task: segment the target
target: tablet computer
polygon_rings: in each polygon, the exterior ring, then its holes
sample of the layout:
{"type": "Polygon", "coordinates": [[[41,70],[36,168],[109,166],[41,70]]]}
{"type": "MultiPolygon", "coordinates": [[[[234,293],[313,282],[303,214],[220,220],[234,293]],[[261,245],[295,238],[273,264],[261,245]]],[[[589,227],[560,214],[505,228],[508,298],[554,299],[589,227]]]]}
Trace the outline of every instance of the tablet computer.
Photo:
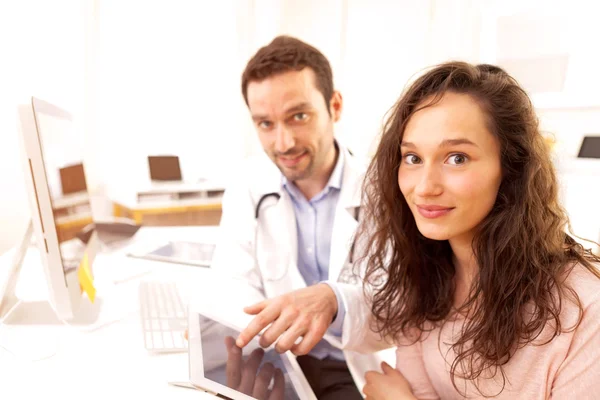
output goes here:
{"type": "Polygon", "coordinates": [[[171,241],[150,249],[140,249],[129,251],[128,256],[133,257],[165,262],[204,267],[210,267],[213,255],[216,245],[212,243],[206,243],[186,241],[171,241]]]}
{"type": "Polygon", "coordinates": [[[247,346],[241,349],[235,345],[235,341],[242,329],[213,315],[198,311],[190,310],[188,314],[189,322],[189,360],[190,382],[194,387],[203,390],[221,398],[239,400],[245,399],[276,400],[317,399],[294,356],[290,351],[283,354],[277,353],[273,346],[264,349],[259,346],[257,337],[253,339],[247,346]]]}

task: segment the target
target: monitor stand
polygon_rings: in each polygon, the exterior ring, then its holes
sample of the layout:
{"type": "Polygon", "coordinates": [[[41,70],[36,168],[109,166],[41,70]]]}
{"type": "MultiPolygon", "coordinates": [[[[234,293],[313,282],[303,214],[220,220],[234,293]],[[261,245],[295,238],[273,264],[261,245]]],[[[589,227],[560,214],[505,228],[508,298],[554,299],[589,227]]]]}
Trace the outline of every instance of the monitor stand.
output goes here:
{"type": "Polygon", "coordinates": [[[16,289],[21,273],[25,256],[30,246],[33,233],[33,226],[30,220],[26,231],[14,254],[13,259],[5,279],[0,279],[0,321],[1,325],[22,326],[33,325],[38,326],[43,325],[48,326],[67,325],[81,328],[85,330],[93,328],[100,322],[100,313],[104,302],[101,296],[96,296],[94,303],[86,299],[81,299],[80,304],[73,318],[66,320],[59,318],[49,301],[22,301],[16,294],[16,289]]]}
{"type": "Polygon", "coordinates": [[[83,302],[74,319],[64,320],[59,319],[48,301],[26,301],[18,300],[12,311],[2,320],[2,324],[11,325],[18,325],[22,326],[33,325],[37,326],[42,325],[66,325],[84,328],[94,326],[98,321],[103,302],[101,298],[97,297],[94,303],[87,302],[83,302]]]}
{"type": "Polygon", "coordinates": [[[31,221],[29,221],[25,232],[19,244],[14,253],[12,262],[4,279],[0,281],[1,286],[0,289],[0,319],[5,325],[10,321],[15,319],[10,317],[18,307],[24,306],[16,295],[16,289],[20,276],[25,255],[30,245],[33,234],[33,226],[31,221]]]}
{"type": "Polygon", "coordinates": [[[0,331],[0,350],[7,352],[17,358],[29,361],[38,361],[52,357],[57,353],[60,340],[56,329],[40,331],[32,327],[23,329],[19,326],[24,322],[30,322],[39,321],[44,324],[57,326],[62,323],[58,318],[48,302],[23,302],[16,295],[16,288],[19,280],[23,262],[31,241],[33,230],[32,222],[29,221],[26,231],[14,254],[13,259],[5,277],[0,282],[0,331]]]}
{"type": "MultiPolygon", "coordinates": [[[[26,231],[13,256],[12,262],[7,271],[0,278],[0,357],[4,351],[16,357],[30,361],[39,361],[53,356],[57,353],[61,342],[66,339],[67,330],[74,330],[82,332],[90,332],[120,320],[129,315],[139,312],[137,297],[137,288],[125,285],[120,289],[103,288],[103,295],[96,295],[94,304],[86,298],[82,298],[73,318],[66,320],[59,318],[49,301],[25,301],[18,298],[16,290],[23,266],[23,262],[30,246],[33,235],[33,227],[30,220],[26,231]],[[135,305],[133,309],[126,304],[135,305]],[[112,300],[107,303],[106,299],[112,300]]],[[[95,233],[90,241],[98,241],[95,233]]]]}

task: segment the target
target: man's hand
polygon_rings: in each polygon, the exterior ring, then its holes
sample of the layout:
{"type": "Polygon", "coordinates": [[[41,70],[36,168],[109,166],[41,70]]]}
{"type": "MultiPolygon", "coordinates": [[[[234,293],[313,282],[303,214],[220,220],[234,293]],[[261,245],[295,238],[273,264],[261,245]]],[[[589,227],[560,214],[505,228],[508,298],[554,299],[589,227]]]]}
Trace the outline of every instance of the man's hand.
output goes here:
{"type": "Polygon", "coordinates": [[[399,371],[393,368],[385,362],[382,362],[382,367],[383,373],[372,371],[366,372],[365,377],[366,383],[362,391],[366,396],[366,400],[416,400],[412,393],[409,383],[399,371]]]}
{"type": "Polygon", "coordinates": [[[224,339],[228,354],[226,369],[227,386],[231,388],[260,400],[283,400],[285,392],[285,383],[283,373],[280,368],[275,368],[273,364],[269,363],[265,363],[259,371],[260,364],[264,356],[264,351],[259,348],[255,349],[245,362],[242,358],[242,350],[236,345],[233,337],[229,336],[224,339]],[[269,391],[269,385],[273,380],[273,387],[269,391]]]}
{"type": "Polygon", "coordinates": [[[337,299],[334,291],[326,284],[320,284],[294,291],[284,295],[258,303],[244,309],[246,313],[256,316],[246,328],[239,335],[236,343],[241,349],[245,346],[267,326],[272,324],[261,336],[259,344],[263,347],[267,347],[276,342],[275,349],[280,353],[290,350],[296,355],[305,355],[322,339],[337,312],[337,299]],[[304,337],[300,342],[296,343],[299,337],[304,337]]]}

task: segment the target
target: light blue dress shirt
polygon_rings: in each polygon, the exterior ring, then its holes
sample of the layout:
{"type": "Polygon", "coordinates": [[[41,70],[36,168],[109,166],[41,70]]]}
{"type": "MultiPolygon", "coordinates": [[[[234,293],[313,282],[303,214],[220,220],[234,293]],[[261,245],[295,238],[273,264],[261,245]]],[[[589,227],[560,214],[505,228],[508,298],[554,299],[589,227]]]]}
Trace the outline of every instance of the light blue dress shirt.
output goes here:
{"type": "MultiPolygon", "coordinates": [[[[335,214],[342,184],[344,160],[344,151],[340,148],[336,164],[326,187],[318,194],[308,201],[295,185],[283,178],[283,187],[289,194],[292,200],[296,218],[298,245],[298,269],[308,286],[323,282],[328,284],[335,292],[338,303],[338,313],[328,332],[339,337],[342,331],[342,325],[345,314],[345,309],[339,291],[334,284],[329,284],[329,264],[331,248],[331,240],[335,214]]],[[[343,352],[333,347],[323,339],[311,350],[310,355],[319,359],[323,359],[328,356],[341,360],[344,359],[343,352]]]]}

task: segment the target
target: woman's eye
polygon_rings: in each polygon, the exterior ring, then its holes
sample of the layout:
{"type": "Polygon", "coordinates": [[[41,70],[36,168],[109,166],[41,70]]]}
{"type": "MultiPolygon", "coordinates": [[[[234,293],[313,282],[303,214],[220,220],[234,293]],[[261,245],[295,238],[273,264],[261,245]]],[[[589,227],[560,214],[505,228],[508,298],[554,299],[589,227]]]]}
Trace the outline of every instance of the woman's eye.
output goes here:
{"type": "Polygon", "coordinates": [[[413,154],[409,154],[404,156],[405,162],[408,164],[417,164],[421,162],[420,158],[417,156],[413,154]]]}
{"type": "Polygon", "coordinates": [[[308,115],[305,113],[298,113],[294,115],[294,119],[297,121],[303,121],[307,119],[308,115]]]}
{"type": "Polygon", "coordinates": [[[467,156],[463,154],[453,154],[448,158],[448,162],[451,164],[456,165],[460,165],[464,164],[467,160],[467,156]]]}

